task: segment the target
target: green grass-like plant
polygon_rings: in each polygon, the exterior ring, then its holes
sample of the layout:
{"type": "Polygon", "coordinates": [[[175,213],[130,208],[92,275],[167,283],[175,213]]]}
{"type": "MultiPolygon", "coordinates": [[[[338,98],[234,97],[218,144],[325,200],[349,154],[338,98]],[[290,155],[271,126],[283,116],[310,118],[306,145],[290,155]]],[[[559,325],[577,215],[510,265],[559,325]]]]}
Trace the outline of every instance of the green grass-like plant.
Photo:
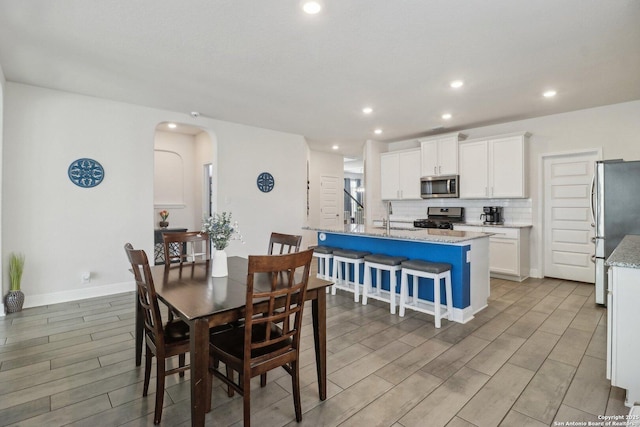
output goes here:
{"type": "Polygon", "coordinates": [[[12,291],[16,291],[20,290],[21,286],[21,280],[24,268],[25,260],[24,254],[18,253],[12,253],[10,258],[9,271],[11,285],[10,290],[12,291]]]}

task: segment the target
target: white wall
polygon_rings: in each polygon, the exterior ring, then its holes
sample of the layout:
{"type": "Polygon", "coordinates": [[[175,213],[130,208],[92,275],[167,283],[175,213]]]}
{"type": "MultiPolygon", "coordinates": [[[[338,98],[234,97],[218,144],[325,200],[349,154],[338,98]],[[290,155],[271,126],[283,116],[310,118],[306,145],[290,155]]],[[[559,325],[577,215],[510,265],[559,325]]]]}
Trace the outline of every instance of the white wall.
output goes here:
{"type": "Polygon", "coordinates": [[[381,195],[380,168],[381,170],[380,154],[388,150],[388,144],[372,140],[369,140],[365,143],[363,156],[364,160],[365,197],[365,223],[371,225],[373,221],[385,217],[385,207],[382,202],[381,195]]]}
{"type": "Polygon", "coordinates": [[[299,232],[305,221],[306,143],[302,136],[203,118],[194,119],[187,114],[160,110],[8,82],[4,94],[5,114],[2,207],[2,259],[14,250],[27,254],[22,288],[26,296],[25,307],[131,290],[133,286],[123,249],[125,241],[152,254],[154,225],[158,220],[153,208],[153,153],[155,129],[159,122],[174,121],[207,128],[213,142],[212,155],[220,158],[215,173],[218,186],[217,204],[220,210],[232,211],[245,235],[246,245],[234,242],[227,248],[231,256],[265,252],[270,231],[299,232]],[[79,188],[67,178],[67,167],[80,156],[99,160],[105,169],[104,182],[92,189],[79,188]],[[256,187],[256,176],[263,171],[270,171],[277,178],[274,192],[262,195],[256,187]],[[93,272],[92,283],[81,285],[80,274],[85,271],[93,272]]]}
{"type": "MultiPolygon", "coordinates": [[[[195,167],[197,174],[194,182],[195,196],[194,204],[200,208],[193,211],[193,219],[196,229],[201,229],[203,218],[209,216],[209,206],[204,202],[207,200],[206,189],[204,178],[204,166],[210,163],[214,163],[213,148],[213,142],[207,132],[201,132],[195,136],[195,156],[196,162],[195,167]]],[[[212,185],[215,185],[215,181],[212,185]]]]}
{"type": "Polygon", "coordinates": [[[154,172],[154,201],[155,223],[156,229],[161,218],[159,212],[166,209],[169,213],[168,221],[171,228],[186,228],[190,231],[200,230],[202,219],[201,215],[202,167],[203,161],[198,156],[195,135],[190,135],[161,131],[156,131],[154,149],[155,153],[154,172]],[[178,161],[174,163],[163,162],[166,156],[178,161]],[[176,191],[169,192],[166,190],[172,188],[176,191]]]}
{"type": "MultiPolygon", "coordinates": [[[[558,153],[597,148],[602,148],[603,159],[622,158],[629,160],[640,160],[640,101],[624,103],[537,118],[517,121],[496,125],[470,129],[461,131],[470,139],[480,138],[523,131],[527,131],[531,133],[528,155],[529,159],[529,190],[532,222],[534,226],[530,243],[531,261],[531,274],[536,277],[543,274],[543,267],[541,259],[543,222],[542,213],[543,196],[540,189],[541,181],[541,155],[551,153],[558,153]]],[[[403,141],[389,144],[389,150],[396,150],[419,146],[417,141],[403,141]]],[[[415,202],[402,202],[412,204],[413,208],[426,210],[429,203],[443,203],[437,201],[431,202],[417,201],[415,202]]],[[[517,203],[523,217],[527,216],[526,208],[527,202],[517,203]]],[[[466,202],[477,206],[477,201],[469,202],[459,199],[459,205],[464,206],[466,202]]],[[[379,195],[380,189],[379,185],[370,189],[379,195]]],[[[367,178],[367,192],[371,181],[367,178]]],[[[394,204],[394,213],[396,213],[395,207],[403,204],[394,204]]]]}
{"type": "MultiPolygon", "coordinates": [[[[341,189],[343,187],[344,177],[344,159],[342,155],[332,153],[310,150],[309,159],[309,210],[308,225],[314,227],[320,226],[321,222],[321,176],[333,176],[338,177],[341,189]]],[[[306,231],[303,235],[303,246],[317,245],[317,236],[315,232],[306,231]]],[[[338,196],[338,203],[342,207],[342,192],[338,196]]],[[[339,211],[343,211],[340,206],[339,211]]]]}
{"type": "Polygon", "coordinates": [[[271,231],[292,234],[300,234],[301,228],[306,222],[306,158],[307,148],[305,139],[301,136],[230,123],[217,121],[215,127],[215,132],[219,142],[217,157],[218,181],[217,212],[232,212],[232,220],[238,221],[240,230],[246,243],[232,241],[226,250],[229,255],[246,256],[250,254],[266,254],[271,231]],[[263,172],[270,172],[275,180],[275,188],[270,193],[262,193],[257,186],[257,176],[263,172]]]}
{"type": "MultiPolygon", "coordinates": [[[[1,65],[0,67],[0,189],[2,188],[2,179],[3,171],[2,161],[3,153],[3,141],[4,129],[3,125],[4,109],[4,96],[6,81],[1,65]]],[[[4,261],[5,257],[0,254],[0,317],[5,315],[4,302],[5,289],[9,290],[9,285],[5,286],[4,284],[5,280],[4,266],[5,262],[4,261]]],[[[2,222],[2,197],[0,197],[0,225],[2,222]]],[[[3,236],[1,227],[0,228],[0,248],[2,244],[3,236]]]]}

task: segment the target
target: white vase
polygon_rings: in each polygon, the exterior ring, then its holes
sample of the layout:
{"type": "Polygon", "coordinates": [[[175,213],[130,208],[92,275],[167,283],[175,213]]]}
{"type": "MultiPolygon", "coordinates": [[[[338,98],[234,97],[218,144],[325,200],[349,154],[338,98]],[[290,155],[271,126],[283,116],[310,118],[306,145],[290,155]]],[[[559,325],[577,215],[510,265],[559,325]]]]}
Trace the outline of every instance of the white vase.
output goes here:
{"type": "Polygon", "coordinates": [[[225,250],[220,250],[214,249],[211,263],[212,261],[211,273],[212,277],[224,277],[228,276],[227,254],[226,254],[225,250]]]}

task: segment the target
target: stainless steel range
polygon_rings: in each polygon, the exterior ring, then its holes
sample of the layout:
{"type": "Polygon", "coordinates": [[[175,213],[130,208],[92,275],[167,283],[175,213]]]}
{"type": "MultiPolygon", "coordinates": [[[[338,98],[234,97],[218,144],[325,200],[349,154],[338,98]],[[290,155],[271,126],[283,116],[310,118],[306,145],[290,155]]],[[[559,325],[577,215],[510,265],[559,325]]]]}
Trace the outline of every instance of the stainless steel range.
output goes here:
{"type": "Polygon", "coordinates": [[[453,229],[453,224],[464,222],[464,207],[429,207],[427,213],[427,219],[419,219],[414,221],[414,227],[421,228],[453,229]]]}

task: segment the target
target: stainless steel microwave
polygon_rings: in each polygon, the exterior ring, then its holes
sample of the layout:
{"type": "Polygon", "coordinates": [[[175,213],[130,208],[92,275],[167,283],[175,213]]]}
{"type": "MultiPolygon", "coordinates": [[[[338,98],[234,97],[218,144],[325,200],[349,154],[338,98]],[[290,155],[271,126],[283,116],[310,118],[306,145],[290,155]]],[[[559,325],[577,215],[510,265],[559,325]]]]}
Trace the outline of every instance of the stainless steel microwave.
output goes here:
{"type": "Polygon", "coordinates": [[[447,176],[427,176],[421,178],[421,197],[425,199],[432,198],[459,198],[459,175],[449,175],[447,176]]]}

